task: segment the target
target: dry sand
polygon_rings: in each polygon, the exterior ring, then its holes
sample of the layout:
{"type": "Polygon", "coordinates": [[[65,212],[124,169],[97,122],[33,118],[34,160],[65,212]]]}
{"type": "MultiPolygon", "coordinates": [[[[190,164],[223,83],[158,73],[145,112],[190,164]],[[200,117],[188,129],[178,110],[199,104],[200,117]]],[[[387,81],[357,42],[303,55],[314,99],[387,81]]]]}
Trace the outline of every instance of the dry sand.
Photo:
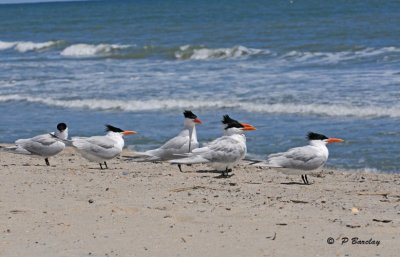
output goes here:
{"type": "MultiPolygon", "coordinates": [[[[261,169],[240,164],[234,171],[235,175],[229,178],[222,178],[205,166],[183,167],[186,172],[182,174],[176,167],[166,163],[133,163],[120,158],[108,162],[109,170],[100,170],[98,165],[84,160],[70,148],[50,160],[51,167],[44,166],[44,160],[21,155],[0,152],[0,257],[117,256],[247,256],[400,256],[400,174],[373,174],[325,169],[323,173],[309,178],[315,184],[302,186],[300,176],[287,176],[270,169],[261,169]],[[353,244],[351,239],[356,237],[373,244],[353,244]],[[328,238],[333,238],[333,244],[327,244],[328,238]],[[342,245],[345,238],[350,240],[342,245]]],[[[124,156],[132,153],[125,151],[124,156]]]]}

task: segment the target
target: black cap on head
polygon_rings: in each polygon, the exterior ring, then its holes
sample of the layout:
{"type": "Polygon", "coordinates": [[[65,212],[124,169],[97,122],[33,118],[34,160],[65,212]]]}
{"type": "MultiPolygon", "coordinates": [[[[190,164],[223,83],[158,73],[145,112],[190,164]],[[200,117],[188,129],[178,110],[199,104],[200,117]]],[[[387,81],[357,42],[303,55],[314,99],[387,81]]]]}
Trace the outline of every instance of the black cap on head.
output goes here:
{"type": "Polygon", "coordinates": [[[118,132],[123,132],[125,131],[121,129],[108,124],[104,126],[106,126],[106,131],[118,132]]]}
{"type": "Polygon", "coordinates": [[[310,140],[324,140],[329,138],[324,135],[312,132],[309,132],[307,135],[307,139],[310,140]]]}
{"type": "Polygon", "coordinates": [[[61,132],[63,132],[67,127],[68,126],[64,123],[60,123],[57,125],[57,129],[61,132]]]}
{"type": "Polygon", "coordinates": [[[185,118],[194,119],[198,118],[197,117],[193,112],[189,110],[185,110],[183,113],[185,118]]]}
{"type": "Polygon", "coordinates": [[[230,115],[224,115],[223,118],[222,123],[228,125],[224,128],[226,129],[233,128],[233,127],[238,128],[243,128],[244,126],[236,120],[233,119],[228,116],[230,115]]]}

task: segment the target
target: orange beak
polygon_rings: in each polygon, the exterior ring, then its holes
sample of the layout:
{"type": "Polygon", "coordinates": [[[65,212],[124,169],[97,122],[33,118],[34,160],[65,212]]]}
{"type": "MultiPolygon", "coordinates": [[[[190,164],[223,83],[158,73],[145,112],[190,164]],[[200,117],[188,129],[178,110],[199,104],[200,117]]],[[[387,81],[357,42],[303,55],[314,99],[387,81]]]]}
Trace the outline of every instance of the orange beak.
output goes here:
{"type": "Polygon", "coordinates": [[[137,132],[133,131],[123,131],[122,133],[124,136],[127,135],[133,134],[137,134],[137,132]]]}
{"type": "Polygon", "coordinates": [[[198,124],[202,124],[202,121],[199,119],[197,118],[193,120],[194,122],[194,123],[198,124]]]}
{"type": "Polygon", "coordinates": [[[252,131],[256,130],[256,128],[249,124],[242,123],[243,126],[245,126],[241,129],[244,131],[252,131]]]}
{"type": "Polygon", "coordinates": [[[337,143],[344,142],[344,140],[343,139],[335,138],[328,138],[326,141],[326,142],[331,143],[337,143]]]}

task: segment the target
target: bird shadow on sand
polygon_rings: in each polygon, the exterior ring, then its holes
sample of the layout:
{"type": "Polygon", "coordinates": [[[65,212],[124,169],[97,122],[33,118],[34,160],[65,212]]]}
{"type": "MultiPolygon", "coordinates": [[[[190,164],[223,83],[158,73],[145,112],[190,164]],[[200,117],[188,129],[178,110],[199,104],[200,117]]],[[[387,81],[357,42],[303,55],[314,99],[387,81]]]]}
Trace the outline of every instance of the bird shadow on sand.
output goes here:
{"type": "Polygon", "coordinates": [[[314,184],[314,183],[305,184],[301,182],[282,182],[279,184],[286,185],[293,185],[308,186],[314,184]]]}
{"type": "Polygon", "coordinates": [[[221,179],[224,179],[229,178],[235,175],[233,173],[231,174],[226,175],[221,172],[222,171],[212,170],[199,170],[195,172],[197,173],[201,173],[199,174],[205,173],[220,174],[217,176],[213,178],[221,179]]]}
{"type": "Polygon", "coordinates": [[[194,172],[199,173],[214,173],[215,174],[216,173],[221,174],[222,172],[221,171],[213,170],[198,170],[194,172]]]}
{"type": "Polygon", "coordinates": [[[113,168],[105,168],[101,169],[100,167],[87,167],[87,169],[92,170],[97,170],[106,172],[108,170],[113,170],[113,168]]]}

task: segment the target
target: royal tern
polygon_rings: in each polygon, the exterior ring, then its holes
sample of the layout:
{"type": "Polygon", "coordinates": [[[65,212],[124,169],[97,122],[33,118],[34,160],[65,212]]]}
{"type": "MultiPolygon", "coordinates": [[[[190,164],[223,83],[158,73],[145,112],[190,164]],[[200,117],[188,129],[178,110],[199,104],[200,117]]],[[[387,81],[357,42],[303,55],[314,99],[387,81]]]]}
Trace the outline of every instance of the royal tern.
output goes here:
{"type": "Polygon", "coordinates": [[[285,152],[277,153],[268,155],[267,160],[259,162],[253,163],[256,166],[277,168],[277,170],[289,175],[301,175],[304,184],[309,184],[307,173],[310,173],[322,167],[327,161],[329,153],[327,146],[325,146],[329,143],[343,142],[343,139],[335,138],[329,138],[324,135],[312,132],[308,132],[307,138],[309,141],[309,145],[301,147],[292,148],[285,152]]]}
{"type": "Polygon", "coordinates": [[[105,167],[108,168],[106,161],[112,159],[117,156],[121,153],[124,145],[124,141],[123,136],[131,134],[135,134],[138,132],[132,131],[126,131],[115,127],[110,125],[106,125],[107,134],[104,136],[80,137],[72,137],[71,143],[84,158],[92,162],[97,162],[100,164],[100,168],[103,169],[102,165],[104,162],[105,167]]]}
{"type": "Polygon", "coordinates": [[[12,147],[8,147],[3,150],[14,153],[21,154],[31,155],[34,156],[43,157],[47,166],[50,166],[49,157],[53,156],[61,152],[65,148],[65,144],[53,137],[56,137],[65,140],[68,138],[68,129],[66,123],[59,123],[57,126],[57,131],[49,133],[36,136],[31,138],[25,139],[19,139],[15,142],[16,146],[12,147]]]}
{"type": "MultiPolygon", "coordinates": [[[[169,140],[164,144],[156,149],[150,150],[143,152],[138,152],[134,154],[136,155],[130,159],[140,162],[147,161],[155,162],[160,161],[166,161],[178,158],[180,154],[188,153],[200,146],[197,140],[197,136],[196,129],[195,125],[202,123],[200,119],[190,110],[186,110],[183,114],[184,114],[184,127],[182,131],[175,137],[169,140]]],[[[178,166],[182,172],[180,163],[178,166]]]]}
{"type": "Polygon", "coordinates": [[[244,134],[245,131],[251,131],[256,130],[252,125],[241,123],[231,118],[226,114],[223,118],[222,122],[225,126],[224,131],[224,136],[216,139],[204,147],[195,149],[190,153],[186,154],[186,158],[171,160],[170,162],[174,164],[189,164],[206,163],[211,165],[218,171],[222,171],[222,175],[224,176],[231,172],[234,165],[244,158],[247,150],[246,143],[246,138],[244,134]]]}

